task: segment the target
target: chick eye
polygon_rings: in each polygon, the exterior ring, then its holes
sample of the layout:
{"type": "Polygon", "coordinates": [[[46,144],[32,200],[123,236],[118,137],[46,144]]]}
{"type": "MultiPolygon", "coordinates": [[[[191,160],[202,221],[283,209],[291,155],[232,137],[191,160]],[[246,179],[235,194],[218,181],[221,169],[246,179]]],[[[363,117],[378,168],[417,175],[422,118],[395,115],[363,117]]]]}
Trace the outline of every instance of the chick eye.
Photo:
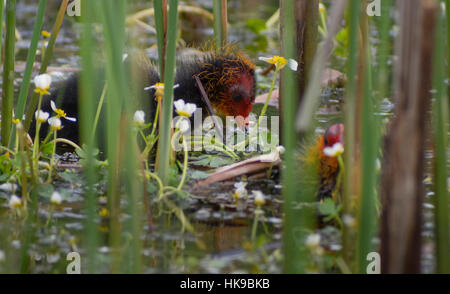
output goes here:
{"type": "Polygon", "coordinates": [[[234,94],[232,97],[232,99],[236,102],[240,102],[242,99],[242,95],[238,94],[234,94]]]}

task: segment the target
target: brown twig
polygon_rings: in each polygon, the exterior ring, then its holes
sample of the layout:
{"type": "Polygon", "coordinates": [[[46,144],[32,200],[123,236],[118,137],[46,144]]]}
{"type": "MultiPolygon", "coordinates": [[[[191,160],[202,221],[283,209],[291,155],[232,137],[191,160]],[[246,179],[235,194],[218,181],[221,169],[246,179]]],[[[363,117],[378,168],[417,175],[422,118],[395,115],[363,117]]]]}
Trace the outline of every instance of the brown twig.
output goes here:
{"type": "Polygon", "coordinates": [[[201,93],[202,100],[203,100],[207,107],[208,112],[212,119],[218,132],[219,138],[223,143],[223,136],[222,129],[218,122],[216,118],[216,116],[209,99],[205,90],[198,76],[194,76],[195,79],[201,93]]]}
{"type": "Polygon", "coordinates": [[[273,64],[269,65],[261,74],[261,75],[265,76],[269,74],[269,73],[275,69],[275,65],[273,64]]]}

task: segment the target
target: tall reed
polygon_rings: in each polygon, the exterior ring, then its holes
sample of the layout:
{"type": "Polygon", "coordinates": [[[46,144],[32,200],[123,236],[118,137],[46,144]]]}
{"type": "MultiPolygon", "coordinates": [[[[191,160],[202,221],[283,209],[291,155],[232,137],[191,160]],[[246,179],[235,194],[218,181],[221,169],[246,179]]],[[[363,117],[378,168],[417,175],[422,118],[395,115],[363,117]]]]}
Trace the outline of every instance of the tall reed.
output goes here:
{"type": "Polygon", "coordinates": [[[157,39],[158,55],[158,61],[161,79],[164,82],[164,68],[166,35],[167,23],[165,23],[165,15],[167,12],[167,1],[159,0],[153,0],[154,12],[154,18],[156,30],[157,39]]]}
{"type": "Polygon", "coordinates": [[[222,46],[228,42],[228,27],[227,4],[227,0],[213,0],[213,4],[214,26],[214,32],[216,49],[220,49],[222,46]]]}
{"type": "Polygon", "coordinates": [[[444,61],[445,59],[444,20],[439,15],[437,23],[433,70],[433,88],[436,92],[433,104],[433,129],[435,153],[434,166],[435,218],[436,252],[437,273],[446,274],[450,274],[450,254],[449,225],[449,195],[447,179],[449,159],[447,154],[448,150],[449,117],[448,94],[445,85],[446,74],[444,61]]]}
{"type": "MultiPolygon", "coordinates": [[[[446,0],[445,3],[446,20],[447,38],[447,56],[450,56],[450,0],[446,0]]],[[[450,77],[450,66],[448,66],[447,72],[447,76],[450,77]]],[[[447,90],[449,94],[450,92],[450,83],[448,83],[448,88],[447,90]]],[[[450,111],[450,102],[448,106],[449,108],[449,113],[450,111]]]]}
{"type": "Polygon", "coordinates": [[[108,93],[106,97],[106,122],[108,169],[108,204],[110,211],[110,245],[113,249],[113,255],[111,272],[116,273],[120,271],[121,253],[121,233],[122,229],[119,219],[121,211],[120,204],[121,169],[120,144],[124,138],[121,137],[123,124],[122,110],[127,107],[125,99],[129,97],[126,90],[124,65],[122,61],[123,57],[125,40],[125,0],[119,0],[112,2],[105,0],[101,0],[100,12],[105,38],[104,51],[105,49],[105,70],[106,82],[108,85],[108,93]]]}
{"type": "MultiPolygon", "coordinates": [[[[286,151],[284,157],[285,170],[282,177],[284,202],[283,207],[284,214],[283,241],[284,260],[283,273],[305,273],[307,264],[305,249],[299,245],[300,240],[306,239],[306,230],[308,221],[312,219],[312,215],[305,213],[299,214],[298,210],[294,210],[294,202],[302,201],[302,195],[299,196],[297,166],[295,153],[298,141],[298,137],[295,128],[296,111],[298,102],[298,92],[297,81],[295,72],[285,69],[282,71],[281,82],[282,97],[283,101],[281,110],[283,119],[282,140],[286,151]]],[[[296,50],[293,35],[295,34],[294,27],[294,1],[282,1],[280,10],[281,16],[282,36],[281,34],[282,50],[281,55],[287,58],[296,58],[296,50]]]]}
{"type": "MultiPolygon", "coordinates": [[[[47,68],[53,55],[53,51],[56,41],[58,35],[68,6],[69,0],[63,0],[61,3],[55,22],[52,29],[51,36],[49,40],[48,44],[45,50],[45,55],[40,67],[39,74],[43,74],[47,72],[47,68]]],[[[29,102],[24,125],[26,131],[28,131],[38,102],[39,94],[34,92],[31,97],[29,102]]]]}
{"type": "MultiPolygon", "coordinates": [[[[38,45],[40,38],[43,25],[45,9],[47,4],[47,0],[40,0],[37,10],[36,18],[33,30],[31,41],[29,46],[27,58],[25,71],[22,80],[19,93],[17,105],[16,104],[15,118],[22,120],[25,110],[26,103],[29,91],[33,69],[37,51],[38,45]]],[[[15,137],[15,128],[13,128],[12,134],[9,145],[11,146],[12,139],[15,137]]]]}
{"type": "MultiPolygon", "coordinates": [[[[357,272],[362,273],[366,273],[367,256],[373,249],[372,241],[375,234],[376,214],[376,180],[377,176],[376,169],[377,154],[379,143],[379,126],[376,118],[374,114],[375,111],[370,83],[370,67],[367,64],[364,85],[363,108],[362,115],[362,143],[361,147],[362,165],[362,178],[361,199],[359,211],[358,245],[357,260],[357,272]]],[[[370,59],[368,56],[365,62],[370,63],[370,59]]],[[[369,55],[370,47],[365,54],[369,55]]]]}
{"type": "Polygon", "coordinates": [[[175,70],[175,60],[177,35],[178,5],[178,0],[169,0],[170,8],[168,17],[167,36],[167,42],[165,59],[164,82],[164,97],[162,103],[161,123],[159,129],[160,135],[158,142],[157,157],[158,175],[164,185],[168,185],[169,173],[169,168],[171,149],[170,138],[171,140],[171,124],[173,112],[173,93],[175,70]]]}
{"type": "Polygon", "coordinates": [[[14,79],[15,75],[14,71],[15,61],[15,43],[16,37],[15,33],[16,23],[16,0],[11,0],[6,2],[6,24],[5,47],[5,57],[3,69],[3,92],[2,97],[1,120],[1,144],[8,147],[12,124],[12,115],[14,95],[14,79]]]}
{"type": "MultiPolygon", "coordinates": [[[[3,24],[5,3],[4,1],[0,1],[0,24],[3,24]]],[[[3,47],[1,46],[3,45],[1,41],[0,44],[0,62],[1,62],[3,57],[2,54],[3,51],[2,50],[3,47]]],[[[1,25],[0,28],[0,37],[4,36],[3,35],[3,25],[1,25]]]]}
{"type": "Polygon", "coordinates": [[[86,237],[84,241],[87,249],[87,273],[97,273],[98,269],[98,249],[99,239],[96,218],[97,220],[97,196],[94,187],[98,180],[95,167],[93,166],[94,158],[93,154],[97,143],[92,131],[94,123],[94,111],[98,97],[95,96],[95,86],[100,82],[95,74],[96,70],[94,67],[95,40],[92,34],[93,30],[92,22],[99,11],[96,2],[86,0],[81,1],[81,21],[82,27],[80,43],[82,62],[82,70],[80,78],[80,115],[79,119],[81,140],[85,143],[86,159],[83,171],[87,182],[86,189],[86,216],[85,227],[86,237]]]}
{"type": "Polygon", "coordinates": [[[379,104],[381,100],[387,97],[390,97],[390,89],[389,79],[391,74],[388,65],[389,59],[392,54],[391,45],[393,40],[390,34],[390,30],[392,26],[391,9],[392,11],[393,5],[392,0],[382,0],[381,17],[375,17],[374,20],[377,24],[377,29],[379,33],[379,43],[377,47],[377,65],[374,70],[375,75],[374,78],[374,87],[376,98],[376,103],[379,104]]]}
{"type": "MultiPolygon", "coordinates": [[[[344,160],[346,168],[346,172],[344,178],[343,214],[351,214],[351,201],[354,191],[354,179],[353,177],[355,149],[355,134],[356,130],[355,121],[356,108],[357,90],[357,82],[358,62],[359,52],[358,48],[359,42],[359,26],[361,10],[361,1],[357,0],[350,0],[349,5],[349,57],[347,61],[347,81],[345,99],[345,111],[344,115],[345,127],[345,147],[344,160]]],[[[348,265],[351,263],[351,243],[350,228],[344,225],[343,234],[343,256],[348,265]]]]}

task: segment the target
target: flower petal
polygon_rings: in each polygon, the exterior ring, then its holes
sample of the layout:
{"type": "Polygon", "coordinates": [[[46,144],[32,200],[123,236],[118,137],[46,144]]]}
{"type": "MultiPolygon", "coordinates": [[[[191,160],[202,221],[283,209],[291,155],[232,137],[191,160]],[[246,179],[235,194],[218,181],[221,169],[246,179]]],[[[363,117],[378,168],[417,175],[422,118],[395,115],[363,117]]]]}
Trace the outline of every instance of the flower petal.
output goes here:
{"type": "Polygon", "coordinates": [[[270,63],[272,62],[270,62],[271,58],[263,57],[259,57],[258,59],[265,62],[270,63]]]}
{"type": "Polygon", "coordinates": [[[55,104],[53,100],[50,101],[50,102],[52,110],[56,112],[56,108],[57,109],[55,104]]]}
{"type": "Polygon", "coordinates": [[[288,67],[293,71],[297,71],[298,67],[298,63],[297,61],[293,59],[289,59],[288,62],[288,67]]]}
{"type": "Polygon", "coordinates": [[[70,121],[75,122],[77,121],[77,119],[73,117],[64,117],[65,119],[70,121]]]}
{"type": "Polygon", "coordinates": [[[197,107],[196,105],[191,103],[187,103],[184,108],[184,110],[192,115],[195,111],[196,111],[197,107]]]}
{"type": "Polygon", "coordinates": [[[184,111],[185,103],[185,101],[181,99],[178,100],[174,102],[174,105],[177,111],[178,110],[184,111]]]}

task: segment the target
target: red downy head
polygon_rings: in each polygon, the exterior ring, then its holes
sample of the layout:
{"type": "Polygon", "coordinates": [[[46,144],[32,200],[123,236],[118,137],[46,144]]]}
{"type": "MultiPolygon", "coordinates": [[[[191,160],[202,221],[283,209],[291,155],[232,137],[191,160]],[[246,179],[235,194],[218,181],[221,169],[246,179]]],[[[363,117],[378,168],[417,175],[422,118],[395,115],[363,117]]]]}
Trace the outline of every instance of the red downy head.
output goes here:
{"type": "Polygon", "coordinates": [[[253,76],[249,72],[240,74],[236,84],[229,89],[228,93],[232,99],[232,108],[235,116],[241,116],[247,118],[251,111],[252,107],[255,97],[255,91],[254,93],[255,84],[253,76]]]}
{"type": "Polygon", "coordinates": [[[255,99],[255,82],[254,77],[251,73],[247,72],[243,72],[236,75],[234,82],[226,91],[226,95],[228,99],[223,99],[222,101],[228,101],[224,103],[222,102],[221,109],[223,114],[227,116],[239,117],[240,116],[246,119],[249,115],[252,109],[252,106],[255,99]]]}
{"type": "Polygon", "coordinates": [[[324,148],[327,147],[331,147],[335,144],[338,143],[344,144],[344,125],[342,124],[334,124],[327,129],[324,135],[324,148]]]}

